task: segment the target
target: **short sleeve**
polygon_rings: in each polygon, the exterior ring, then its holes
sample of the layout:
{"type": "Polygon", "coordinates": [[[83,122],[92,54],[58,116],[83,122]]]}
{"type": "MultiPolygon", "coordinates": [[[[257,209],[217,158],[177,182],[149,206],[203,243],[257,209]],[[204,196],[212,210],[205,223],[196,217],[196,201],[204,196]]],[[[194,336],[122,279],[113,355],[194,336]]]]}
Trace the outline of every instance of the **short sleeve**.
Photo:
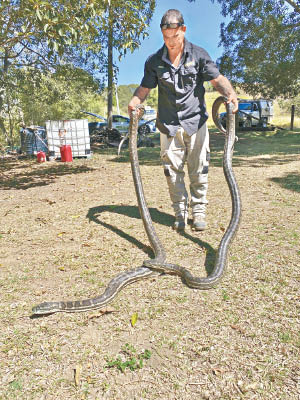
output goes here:
{"type": "Polygon", "coordinates": [[[151,56],[146,60],[144,68],[144,76],[141,82],[141,86],[147,88],[152,89],[156,87],[158,82],[157,75],[156,71],[153,64],[152,56],[151,56]]]}
{"type": "Polygon", "coordinates": [[[220,72],[217,66],[212,60],[207,52],[203,49],[202,50],[202,70],[201,67],[199,72],[200,72],[203,81],[209,81],[217,78],[220,74],[220,72]]]}

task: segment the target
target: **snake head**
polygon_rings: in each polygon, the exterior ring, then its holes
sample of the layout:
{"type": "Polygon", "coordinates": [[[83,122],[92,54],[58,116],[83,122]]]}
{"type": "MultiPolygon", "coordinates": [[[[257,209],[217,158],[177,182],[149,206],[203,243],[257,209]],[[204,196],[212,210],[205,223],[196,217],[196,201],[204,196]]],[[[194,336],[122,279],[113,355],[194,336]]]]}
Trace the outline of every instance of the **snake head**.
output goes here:
{"type": "Polygon", "coordinates": [[[144,114],[145,110],[145,106],[142,104],[138,104],[140,105],[137,105],[135,109],[131,112],[132,117],[135,118],[137,117],[139,121],[141,119],[144,114]]]}
{"type": "Polygon", "coordinates": [[[35,315],[43,315],[50,314],[56,312],[60,310],[59,302],[50,302],[52,303],[47,302],[43,302],[32,308],[32,314],[35,315]]]}

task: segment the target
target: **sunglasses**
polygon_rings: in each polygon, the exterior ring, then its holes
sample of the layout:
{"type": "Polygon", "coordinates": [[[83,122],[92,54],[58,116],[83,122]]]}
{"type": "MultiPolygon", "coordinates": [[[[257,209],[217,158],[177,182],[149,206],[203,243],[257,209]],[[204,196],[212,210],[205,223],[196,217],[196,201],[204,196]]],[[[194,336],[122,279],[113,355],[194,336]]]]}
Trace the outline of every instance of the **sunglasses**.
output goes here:
{"type": "Polygon", "coordinates": [[[160,24],[160,28],[163,30],[170,29],[175,29],[179,27],[184,25],[184,23],[169,23],[167,24],[160,24]]]}

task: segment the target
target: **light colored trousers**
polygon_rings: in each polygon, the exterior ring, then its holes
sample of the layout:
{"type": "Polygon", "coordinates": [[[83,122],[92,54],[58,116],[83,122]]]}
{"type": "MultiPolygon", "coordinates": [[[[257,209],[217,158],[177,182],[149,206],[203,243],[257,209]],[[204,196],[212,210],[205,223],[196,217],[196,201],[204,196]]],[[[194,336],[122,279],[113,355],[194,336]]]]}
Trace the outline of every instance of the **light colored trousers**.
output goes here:
{"type": "Polygon", "coordinates": [[[208,168],[210,155],[209,142],[209,132],[205,123],[196,133],[190,136],[180,127],[177,132],[176,136],[172,137],[162,133],[160,134],[161,152],[161,158],[168,185],[172,205],[175,212],[175,217],[179,217],[187,218],[188,214],[189,198],[185,185],[184,178],[185,174],[184,170],[185,160],[187,163],[188,172],[190,183],[190,205],[192,209],[192,215],[201,214],[205,216],[206,206],[208,202],[206,197],[208,185],[208,168]]]}

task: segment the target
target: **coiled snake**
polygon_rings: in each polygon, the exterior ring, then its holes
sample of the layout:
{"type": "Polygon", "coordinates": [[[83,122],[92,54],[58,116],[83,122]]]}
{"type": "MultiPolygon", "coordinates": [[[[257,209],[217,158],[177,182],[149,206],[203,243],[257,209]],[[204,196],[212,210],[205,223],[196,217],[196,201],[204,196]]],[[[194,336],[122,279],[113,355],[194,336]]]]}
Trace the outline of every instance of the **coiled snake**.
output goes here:
{"type": "Polygon", "coordinates": [[[208,289],[217,285],[223,276],[226,268],[228,255],[229,246],[238,228],[241,215],[241,203],[238,186],[232,168],[232,157],[235,138],[235,118],[232,112],[232,104],[226,104],[227,114],[227,131],[224,130],[219,121],[218,112],[220,105],[226,102],[226,98],[221,96],[215,100],[212,110],[212,116],[216,125],[221,132],[225,133],[225,141],[223,159],[223,170],[230,191],[232,203],[232,212],[230,222],[222,238],[218,248],[215,264],[213,270],[209,276],[201,278],[193,276],[187,269],[175,264],[166,263],[166,253],[155,231],[145,198],[140,173],[137,151],[137,134],[138,122],[143,113],[143,106],[138,107],[132,114],[130,121],[130,137],[129,144],[131,165],[134,183],[140,212],[147,235],[155,255],[154,259],[144,261],[143,266],[121,273],[111,280],[103,294],[97,297],[85,300],[69,301],[45,302],[33,307],[32,314],[49,314],[57,312],[75,312],[86,311],[102,307],[114,299],[120,290],[129,284],[138,280],[149,277],[160,272],[178,275],[189,287],[199,289],[208,289]]]}

